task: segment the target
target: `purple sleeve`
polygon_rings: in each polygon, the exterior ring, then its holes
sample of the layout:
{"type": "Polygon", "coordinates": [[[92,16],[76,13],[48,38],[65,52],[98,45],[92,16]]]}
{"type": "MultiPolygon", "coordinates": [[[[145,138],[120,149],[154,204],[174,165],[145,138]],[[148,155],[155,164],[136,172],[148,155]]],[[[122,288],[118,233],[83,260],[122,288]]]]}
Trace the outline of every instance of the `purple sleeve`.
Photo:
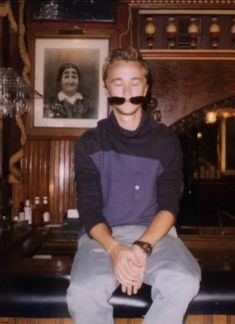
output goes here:
{"type": "Polygon", "coordinates": [[[88,235],[91,229],[91,228],[100,223],[104,223],[109,226],[105,218],[102,213],[102,195],[99,171],[89,155],[89,150],[87,142],[89,143],[89,141],[85,141],[83,137],[77,141],[75,147],[75,178],[76,184],[77,202],[79,214],[83,225],[88,235]]]}
{"type": "Polygon", "coordinates": [[[172,136],[169,143],[166,147],[171,148],[163,153],[163,162],[164,170],[160,176],[158,180],[158,190],[157,194],[159,203],[159,210],[169,210],[176,218],[179,208],[179,202],[182,195],[183,189],[183,184],[182,161],[182,154],[180,144],[178,138],[174,136],[172,136]]]}

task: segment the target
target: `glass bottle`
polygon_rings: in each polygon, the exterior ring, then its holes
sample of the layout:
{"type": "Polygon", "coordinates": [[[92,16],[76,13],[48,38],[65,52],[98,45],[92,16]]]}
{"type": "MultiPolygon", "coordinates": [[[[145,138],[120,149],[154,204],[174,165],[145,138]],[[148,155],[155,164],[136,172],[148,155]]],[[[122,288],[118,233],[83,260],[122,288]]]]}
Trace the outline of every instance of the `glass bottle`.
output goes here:
{"type": "Polygon", "coordinates": [[[27,198],[25,201],[24,207],[25,219],[26,220],[27,220],[29,225],[33,224],[32,223],[32,209],[30,201],[31,200],[27,198]]]}
{"type": "Polygon", "coordinates": [[[50,221],[50,215],[48,201],[48,197],[46,196],[43,197],[42,208],[42,213],[44,224],[48,224],[50,221]]]}
{"type": "Polygon", "coordinates": [[[38,226],[43,226],[44,224],[42,214],[42,209],[40,203],[40,198],[36,196],[34,200],[34,203],[32,215],[32,221],[33,225],[38,226]]]}
{"type": "Polygon", "coordinates": [[[19,221],[25,221],[25,215],[24,208],[24,204],[23,200],[20,204],[19,213],[18,218],[19,216],[19,221]]]}

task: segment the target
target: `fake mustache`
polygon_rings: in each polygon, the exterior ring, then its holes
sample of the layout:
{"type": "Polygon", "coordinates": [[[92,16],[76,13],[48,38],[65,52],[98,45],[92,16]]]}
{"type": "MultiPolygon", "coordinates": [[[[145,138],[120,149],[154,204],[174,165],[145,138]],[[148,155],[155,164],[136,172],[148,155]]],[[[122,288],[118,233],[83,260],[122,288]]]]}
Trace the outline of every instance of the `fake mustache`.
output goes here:
{"type": "Polygon", "coordinates": [[[139,105],[144,103],[146,99],[146,97],[142,96],[138,96],[132,97],[127,100],[125,100],[127,99],[123,97],[119,97],[113,96],[115,97],[108,97],[108,101],[110,105],[121,105],[125,103],[127,101],[128,101],[133,104],[139,105]]]}

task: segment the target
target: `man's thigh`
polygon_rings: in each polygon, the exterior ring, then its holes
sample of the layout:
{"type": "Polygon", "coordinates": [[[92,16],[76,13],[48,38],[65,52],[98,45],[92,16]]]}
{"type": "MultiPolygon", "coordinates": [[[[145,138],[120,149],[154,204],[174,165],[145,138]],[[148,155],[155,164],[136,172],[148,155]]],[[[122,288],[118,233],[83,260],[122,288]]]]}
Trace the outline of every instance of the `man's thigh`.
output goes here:
{"type": "Polygon", "coordinates": [[[179,273],[192,276],[196,278],[200,278],[201,273],[199,265],[194,257],[181,240],[176,234],[173,227],[173,230],[159,241],[154,247],[151,255],[148,259],[146,273],[144,281],[152,286],[155,281],[156,277],[159,272],[164,273],[179,273]]]}
{"type": "Polygon", "coordinates": [[[78,245],[78,250],[75,256],[72,267],[71,274],[71,283],[76,284],[85,283],[92,285],[94,280],[96,282],[106,281],[106,285],[109,282],[115,283],[115,277],[113,271],[112,263],[110,257],[100,244],[94,240],[89,238],[85,233],[79,240],[78,245]]]}

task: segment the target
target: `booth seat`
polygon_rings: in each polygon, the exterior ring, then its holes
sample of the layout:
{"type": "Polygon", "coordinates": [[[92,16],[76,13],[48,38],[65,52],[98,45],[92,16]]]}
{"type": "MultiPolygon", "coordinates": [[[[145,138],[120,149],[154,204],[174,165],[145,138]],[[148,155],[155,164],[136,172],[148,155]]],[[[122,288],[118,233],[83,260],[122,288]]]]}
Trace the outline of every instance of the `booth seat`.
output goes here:
{"type": "MultiPolygon", "coordinates": [[[[0,278],[0,317],[48,318],[69,318],[66,302],[66,292],[69,282],[70,277],[58,275],[48,276],[25,276],[7,276],[4,278],[0,278]]],[[[216,271],[214,272],[203,272],[201,286],[199,294],[191,303],[186,314],[220,314],[235,315],[235,271],[216,271]]],[[[150,286],[144,284],[137,295],[128,296],[122,293],[119,286],[111,297],[110,302],[114,308],[114,318],[140,318],[144,316],[151,304],[150,286]]]]}

